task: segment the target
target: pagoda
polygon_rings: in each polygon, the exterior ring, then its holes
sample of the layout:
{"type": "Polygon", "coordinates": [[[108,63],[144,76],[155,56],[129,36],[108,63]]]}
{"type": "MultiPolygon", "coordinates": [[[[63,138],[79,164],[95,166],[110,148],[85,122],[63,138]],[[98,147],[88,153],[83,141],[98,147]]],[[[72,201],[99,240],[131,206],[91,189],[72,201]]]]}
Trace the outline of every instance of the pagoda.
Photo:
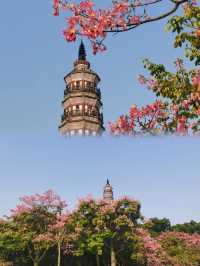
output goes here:
{"type": "Polygon", "coordinates": [[[84,45],[82,41],[79,48],[78,59],[74,63],[74,69],[68,74],[64,78],[66,84],[66,88],[64,92],[64,99],[62,103],[64,110],[64,112],[61,118],[61,122],[59,126],[59,130],[63,135],[67,135],[71,136],[76,135],[101,135],[104,130],[103,121],[103,115],[101,111],[102,104],[101,99],[101,93],[98,84],[100,80],[99,76],[90,68],[90,63],[86,59],[86,53],[84,45]]]}
{"type": "Polygon", "coordinates": [[[107,179],[106,185],[104,186],[103,193],[103,199],[106,201],[112,201],[114,198],[113,193],[114,195],[113,190],[113,189],[111,185],[110,184],[109,180],[107,179]]]}

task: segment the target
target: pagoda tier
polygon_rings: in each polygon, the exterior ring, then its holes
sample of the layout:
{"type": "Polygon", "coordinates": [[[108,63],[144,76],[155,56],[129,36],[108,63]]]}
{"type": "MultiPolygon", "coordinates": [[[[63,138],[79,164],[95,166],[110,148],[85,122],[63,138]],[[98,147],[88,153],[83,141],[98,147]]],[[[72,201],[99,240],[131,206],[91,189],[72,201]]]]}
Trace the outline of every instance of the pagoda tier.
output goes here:
{"type": "Polygon", "coordinates": [[[64,99],[62,103],[63,104],[64,112],[61,118],[61,123],[59,127],[60,132],[65,135],[101,135],[104,130],[103,123],[103,115],[101,111],[102,104],[101,99],[101,93],[98,87],[98,83],[101,81],[98,75],[90,69],[90,64],[86,59],[85,48],[82,42],[79,49],[79,56],[78,60],[74,64],[74,69],[70,73],[66,75],[64,79],[66,83],[66,88],[64,92],[64,99]]]}

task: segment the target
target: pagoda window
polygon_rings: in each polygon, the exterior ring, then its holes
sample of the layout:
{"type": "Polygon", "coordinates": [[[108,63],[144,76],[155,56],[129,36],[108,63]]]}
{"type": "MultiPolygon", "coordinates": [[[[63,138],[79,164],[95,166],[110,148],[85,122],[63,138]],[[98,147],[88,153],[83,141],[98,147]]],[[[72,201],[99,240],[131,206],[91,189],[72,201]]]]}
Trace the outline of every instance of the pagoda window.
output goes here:
{"type": "Polygon", "coordinates": [[[96,116],[96,111],[94,107],[93,108],[92,106],[91,111],[92,116],[96,116]]]}
{"type": "Polygon", "coordinates": [[[76,106],[72,106],[72,113],[75,114],[76,110],[76,106]]]}
{"type": "Polygon", "coordinates": [[[71,130],[70,133],[71,135],[75,135],[75,130],[71,130]]]}
{"type": "Polygon", "coordinates": [[[83,135],[83,129],[79,129],[78,132],[79,135],[83,135]]]}
{"type": "Polygon", "coordinates": [[[80,81],[77,81],[76,84],[76,88],[79,89],[80,89],[80,81]]]}
{"type": "Polygon", "coordinates": [[[73,82],[69,85],[71,85],[71,90],[74,90],[74,82],[73,82]]]}
{"type": "Polygon", "coordinates": [[[91,105],[90,107],[89,105],[88,111],[89,115],[91,115],[92,109],[91,105]]]}
{"type": "Polygon", "coordinates": [[[89,130],[85,130],[85,135],[89,135],[90,133],[90,131],[89,130]]]}
{"type": "Polygon", "coordinates": [[[88,115],[88,105],[85,105],[85,110],[84,110],[86,115],[88,115]]]}
{"type": "Polygon", "coordinates": [[[88,82],[87,85],[87,90],[90,91],[91,89],[91,82],[88,82]]]}

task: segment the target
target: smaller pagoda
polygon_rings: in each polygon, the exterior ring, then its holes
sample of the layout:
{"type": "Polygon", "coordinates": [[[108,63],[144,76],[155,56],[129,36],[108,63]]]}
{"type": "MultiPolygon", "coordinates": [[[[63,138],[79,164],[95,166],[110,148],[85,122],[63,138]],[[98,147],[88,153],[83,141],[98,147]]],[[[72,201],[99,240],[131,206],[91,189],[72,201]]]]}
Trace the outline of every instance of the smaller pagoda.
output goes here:
{"type": "Polygon", "coordinates": [[[68,74],[64,78],[66,84],[66,88],[64,92],[64,99],[62,103],[64,110],[59,127],[59,131],[64,135],[101,135],[104,130],[103,121],[103,115],[101,111],[102,104],[101,99],[101,93],[98,84],[100,80],[99,76],[90,68],[90,63],[86,59],[86,53],[84,45],[82,41],[79,48],[78,59],[74,63],[74,69],[68,74]]]}
{"type": "Polygon", "coordinates": [[[110,184],[109,180],[107,179],[106,185],[104,186],[103,193],[103,199],[106,201],[112,201],[114,198],[113,193],[114,195],[113,190],[113,189],[111,185],[110,184]]]}

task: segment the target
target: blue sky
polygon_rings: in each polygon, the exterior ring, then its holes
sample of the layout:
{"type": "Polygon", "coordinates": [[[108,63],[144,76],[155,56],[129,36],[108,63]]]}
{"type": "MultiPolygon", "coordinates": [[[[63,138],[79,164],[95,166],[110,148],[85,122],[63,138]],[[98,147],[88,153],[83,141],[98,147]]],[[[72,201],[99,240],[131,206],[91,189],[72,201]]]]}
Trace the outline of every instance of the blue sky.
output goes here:
{"type": "MultiPolygon", "coordinates": [[[[0,215],[7,213],[9,209],[15,206],[18,197],[25,194],[39,193],[51,188],[64,197],[72,206],[78,196],[83,196],[91,192],[97,197],[101,196],[103,186],[107,177],[109,177],[115,189],[115,196],[126,194],[136,197],[142,202],[142,210],[145,216],[170,217],[175,223],[199,218],[198,210],[200,197],[198,190],[200,184],[199,173],[200,143],[198,139],[176,138],[155,138],[135,139],[119,138],[113,139],[106,135],[99,139],[66,139],[59,135],[57,128],[62,110],[60,103],[63,97],[64,84],[63,79],[64,75],[70,71],[77,55],[78,43],[68,44],[62,39],[62,31],[64,27],[64,17],[56,18],[52,16],[51,1],[22,1],[6,2],[1,3],[0,30],[1,34],[0,53],[0,182],[0,215]]],[[[87,49],[88,58],[93,68],[100,76],[102,80],[100,84],[103,96],[105,123],[115,120],[120,114],[128,111],[130,105],[134,103],[141,105],[152,101],[154,97],[152,93],[139,85],[136,79],[139,73],[144,73],[142,66],[142,60],[147,57],[157,62],[166,64],[172,70],[174,59],[182,54],[181,50],[173,50],[172,45],[172,35],[163,31],[164,21],[155,24],[149,25],[123,35],[109,37],[106,43],[108,48],[107,52],[94,57],[91,53],[89,44],[85,42],[87,49]]]]}

